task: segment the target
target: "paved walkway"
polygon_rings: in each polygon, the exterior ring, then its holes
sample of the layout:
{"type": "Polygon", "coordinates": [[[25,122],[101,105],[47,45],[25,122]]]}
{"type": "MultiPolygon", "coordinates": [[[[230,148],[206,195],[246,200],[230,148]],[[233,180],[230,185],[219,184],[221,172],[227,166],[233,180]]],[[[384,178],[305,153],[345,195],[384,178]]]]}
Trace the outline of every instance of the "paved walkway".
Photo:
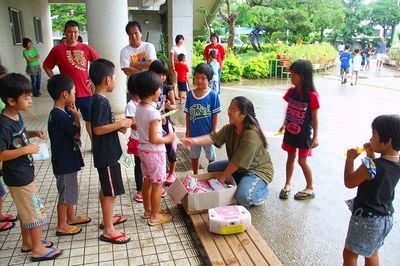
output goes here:
{"type": "MultiPolygon", "coordinates": [[[[162,208],[168,209],[173,216],[173,221],[163,225],[151,227],[147,225],[147,221],[139,217],[143,212],[143,205],[138,203],[134,199],[135,191],[133,168],[129,169],[122,167],[124,183],[126,192],[123,196],[117,198],[114,208],[114,213],[126,215],[128,220],[125,224],[115,226],[133,239],[128,244],[120,245],[113,245],[99,241],[98,237],[102,231],[98,227],[101,216],[101,209],[98,197],[99,185],[97,170],[93,166],[92,154],[90,150],[90,141],[87,137],[86,131],[82,129],[83,137],[82,151],[84,158],[85,166],[79,174],[79,200],[76,212],[80,215],[85,215],[92,218],[92,222],[83,227],[82,233],[74,236],[67,236],[59,237],[55,236],[57,219],[57,191],[50,160],[39,161],[35,162],[36,183],[42,200],[49,218],[49,223],[43,226],[43,238],[54,242],[56,247],[63,248],[64,252],[57,260],[39,263],[42,265],[100,265],[157,265],[202,265],[203,263],[178,209],[169,196],[162,200],[162,208]]],[[[24,254],[20,252],[21,244],[20,226],[18,222],[16,227],[9,231],[0,232],[0,265],[39,265],[30,261],[30,254],[24,254]]],[[[46,92],[42,97],[33,99],[34,103],[29,113],[24,114],[27,128],[46,130],[48,114],[53,102],[46,92]]],[[[4,212],[16,214],[15,206],[9,193],[5,196],[4,212]]],[[[178,163],[178,171],[186,171],[183,157],[178,163]]],[[[120,134],[121,146],[126,148],[126,136],[120,134]]]]}

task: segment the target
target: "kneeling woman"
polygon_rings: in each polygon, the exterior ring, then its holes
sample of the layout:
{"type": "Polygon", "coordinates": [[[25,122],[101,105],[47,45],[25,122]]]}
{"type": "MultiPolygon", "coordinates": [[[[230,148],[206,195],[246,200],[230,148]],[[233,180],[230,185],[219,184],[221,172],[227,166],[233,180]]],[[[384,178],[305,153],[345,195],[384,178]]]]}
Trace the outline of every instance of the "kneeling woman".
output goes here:
{"type": "Polygon", "coordinates": [[[181,140],[183,147],[212,144],[220,148],[225,143],[228,160],[221,160],[211,163],[208,167],[208,172],[223,171],[222,175],[217,178],[223,184],[230,175],[233,176],[237,184],[236,198],[239,204],[248,208],[252,205],[260,205],[265,201],[268,195],[268,184],[272,181],[273,175],[273,167],[269,153],[267,150],[267,142],[256,117],[253,104],[245,97],[240,96],[234,98],[231,102],[228,110],[229,124],[225,125],[220,131],[211,134],[193,138],[185,138],[181,140]]]}

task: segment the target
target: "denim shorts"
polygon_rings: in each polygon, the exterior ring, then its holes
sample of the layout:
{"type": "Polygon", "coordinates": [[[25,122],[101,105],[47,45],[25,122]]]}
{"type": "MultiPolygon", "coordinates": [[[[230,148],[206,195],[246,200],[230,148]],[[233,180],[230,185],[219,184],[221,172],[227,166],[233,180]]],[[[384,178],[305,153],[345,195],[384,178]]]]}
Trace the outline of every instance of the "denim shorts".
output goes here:
{"type": "Polygon", "coordinates": [[[210,145],[196,146],[191,147],[190,150],[190,158],[193,159],[199,159],[200,157],[202,147],[205,151],[206,157],[209,161],[214,161],[215,159],[215,146],[211,144],[210,145]]]}
{"type": "Polygon", "coordinates": [[[383,216],[364,217],[360,215],[356,215],[352,214],[349,224],[348,231],[345,243],[345,248],[355,253],[365,257],[369,257],[373,255],[384,244],[384,240],[390,231],[393,225],[393,215],[383,216]]]}
{"type": "Polygon", "coordinates": [[[91,110],[92,96],[85,96],[87,97],[76,98],[75,100],[75,104],[78,110],[81,112],[83,120],[86,121],[90,121],[91,119],[91,110]]]}

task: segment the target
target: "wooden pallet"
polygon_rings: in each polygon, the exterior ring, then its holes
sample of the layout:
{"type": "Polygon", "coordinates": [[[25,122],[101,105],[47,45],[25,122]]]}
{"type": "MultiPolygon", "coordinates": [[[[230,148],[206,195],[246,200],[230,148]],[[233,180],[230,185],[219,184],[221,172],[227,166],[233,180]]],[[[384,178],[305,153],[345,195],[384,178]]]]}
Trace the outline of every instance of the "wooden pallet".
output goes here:
{"type": "Polygon", "coordinates": [[[269,265],[273,266],[278,265],[282,265],[277,257],[263,239],[256,229],[252,226],[242,233],[231,235],[219,235],[208,232],[207,224],[208,214],[204,213],[200,214],[189,215],[195,229],[198,237],[203,247],[208,258],[208,263],[212,265],[269,265]]]}

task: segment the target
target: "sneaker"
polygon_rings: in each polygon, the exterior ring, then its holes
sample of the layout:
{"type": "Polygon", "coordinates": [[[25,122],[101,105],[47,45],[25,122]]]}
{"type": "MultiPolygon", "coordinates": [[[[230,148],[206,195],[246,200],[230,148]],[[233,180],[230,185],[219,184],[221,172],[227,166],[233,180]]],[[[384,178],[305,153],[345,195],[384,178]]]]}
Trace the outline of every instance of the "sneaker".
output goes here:
{"type": "Polygon", "coordinates": [[[169,175],[168,175],[166,179],[165,184],[167,186],[171,185],[175,180],[176,178],[175,174],[171,174],[169,175]]]}
{"type": "Polygon", "coordinates": [[[255,206],[259,206],[264,204],[265,202],[265,200],[263,200],[257,203],[252,204],[255,206]]]}
{"type": "Polygon", "coordinates": [[[140,195],[138,191],[135,195],[134,199],[138,202],[140,203],[143,202],[143,198],[141,192],[140,195]]]}
{"type": "Polygon", "coordinates": [[[167,195],[167,191],[163,188],[162,190],[161,197],[163,198],[167,195]]]}

